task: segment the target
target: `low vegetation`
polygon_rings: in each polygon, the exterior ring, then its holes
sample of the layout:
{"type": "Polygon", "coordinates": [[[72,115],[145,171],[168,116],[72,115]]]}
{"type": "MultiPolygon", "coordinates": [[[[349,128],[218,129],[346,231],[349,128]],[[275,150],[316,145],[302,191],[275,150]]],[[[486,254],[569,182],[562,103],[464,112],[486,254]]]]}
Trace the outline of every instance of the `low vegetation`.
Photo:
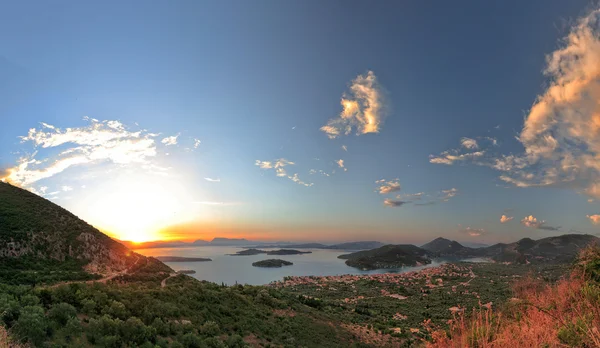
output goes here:
{"type": "Polygon", "coordinates": [[[450,321],[450,328],[446,330],[429,328],[433,340],[427,345],[431,347],[539,347],[600,347],[600,247],[585,248],[581,253],[569,276],[553,284],[548,283],[534,277],[530,276],[514,284],[513,289],[513,298],[498,311],[485,307],[474,309],[471,316],[467,317],[464,313],[459,313],[450,321]]]}

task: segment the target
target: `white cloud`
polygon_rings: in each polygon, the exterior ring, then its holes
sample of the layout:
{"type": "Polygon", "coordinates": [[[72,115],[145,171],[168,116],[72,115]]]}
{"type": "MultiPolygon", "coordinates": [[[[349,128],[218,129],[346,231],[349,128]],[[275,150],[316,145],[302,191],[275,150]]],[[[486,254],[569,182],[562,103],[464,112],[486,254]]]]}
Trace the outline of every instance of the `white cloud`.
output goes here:
{"type": "Polygon", "coordinates": [[[221,181],[220,178],[215,178],[217,179],[205,177],[204,179],[207,181],[212,182],[219,182],[221,181]]]}
{"type": "Polygon", "coordinates": [[[594,215],[587,215],[586,217],[595,225],[596,225],[600,224],[600,215],[596,214],[592,214],[594,215]]]}
{"type": "Polygon", "coordinates": [[[341,168],[345,171],[347,171],[347,167],[346,169],[344,165],[344,161],[343,159],[339,159],[336,163],[337,164],[339,168],[341,168]]]}
{"type": "Polygon", "coordinates": [[[384,204],[385,206],[394,207],[399,207],[405,204],[409,203],[409,202],[397,200],[387,199],[384,200],[384,204]]]}
{"type": "Polygon", "coordinates": [[[539,220],[532,215],[528,216],[527,216],[521,220],[521,224],[522,224],[527,227],[536,229],[547,230],[556,231],[560,229],[560,227],[555,227],[546,225],[546,222],[543,220],[539,220]]]}
{"type": "Polygon", "coordinates": [[[441,193],[443,194],[441,198],[441,201],[446,202],[457,195],[458,191],[458,189],[454,188],[453,188],[446,190],[442,190],[441,193]]]}
{"type": "Polygon", "coordinates": [[[347,151],[347,146],[346,145],[342,145],[341,148],[345,151],[347,151]]]}
{"type": "MultiPolygon", "coordinates": [[[[522,130],[517,138],[524,147],[524,153],[516,155],[502,155],[491,162],[475,163],[489,166],[503,172],[499,179],[519,187],[540,186],[557,186],[570,188],[596,198],[600,197],[600,63],[600,9],[596,9],[577,21],[561,44],[559,48],[547,56],[547,64],[544,71],[549,80],[547,87],[535,100],[525,119],[522,130]]],[[[431,163],[451,164],[456,161],[444,156],[432,156],[431,163]]]]}
{"type": "Polygon", "coordinates": [[[272,161],[266,161],[256,160],[255,165],[264,170],[274,169],[277,177],[285,177],[289,179],[298,184],[309,187],[314,185],[312,183],[308,183],[300,180],[298,174],[296,173],[289,175],[284,167],[296,165],[295,163],[283,158],[272,161]]]}
{"type": "Polygon", "coordinates": [[[467,153],[459,154],[457,150],[451,150],[442,152],[439,156],[430,155],[430,163],[437,164],[442,164],[451,165],[458,161],[473,160],[482,157],[485,153],[485,151],[479,151],[467,153]]]}
{"type": "Polygon", "coordinates": [[[74,190],[73,189],[73,188],[69,186],[65,186],[67,185],[61,187],[62,191],[66,192],[74,190]]]}
{"type": "Polygon", "coordinates": [[[321,127],[321,131],[325,132],[329,138],[333,139],[341,135],[349,135],[355,127],[357,135],[372,133],[378,133],[380,129],[386,114],[382,91],[373,72],[369,71],[366,75],[359,75],[353,80],[348,93],[343,95],[341,102],[343,109],[339,117],[329,120],[325,126],[321,127]]]}
{"type": "Polygon", "coordinates": [[[401,199],[409,201],[421,200],[422,198],[425,194],[424,192],[418,192],[420,193],[406,194],[401,194],[396,196],[397,199],[401,199]]]}
{"type": "Polygon", "coordinates": [[[475,228],[467,227],[465,228],[460,230],[460,232],[464,233],[472,237],[476,237],[481,236],[487,234],[487,232],[485,229],[481,228],[475,228]]]}
{"type": "Polygon", "coordinates": [[[476,140],[470,138],[464,137],[460,140],[462,147],[463,147],[467,149],[478,149],[479,147],[479,146],[476,140]]]}
{"type": "Polygon", "coordinates": [[[120,165],[139,164],[146,164],[157,155],[155,141],[151,135],[143,131],[129,131],[118,121],[100,121],[87,117],[83,118],[89,122],[89,126],[63,129],[44,123],[42,129],[31,128],[27,135],[20,137],[23,143],[31,143],[36,150],[33,154],[20,159],[15,167],[8,169],[8,173],[3,179],[26,188],[38,181],[49,178],[75,166],[107,162],[120,165]],[[38,159],[46,149],[59,147],[63,148],[61,152],[51,154],[42,160],[38,159]]]}
{"type": "Polygon", "coordinates": [[[387,181],[383,179],[375,182],[381,185],[377,188],[377,191],[381,194],[387,194],[400,191],[401,190],[401,186],[399,182],[399,179],[395,179],[387,181]]]}
{"type": "MultiPolygon", "coordinates": [[[[180,134],[178,134],[176,135],[164,138],[161,141],[164,145],[169,146],[176,145],[180,134]]],[[[195,144],[194,147],[197,147],[195,144]]]]}
{"type": "Polygon", "coordinates": [[[194,149],[198,148],[200,146],[201,142],[199,139],[194,138],[193,141],[194,139],[194,146],[193,144],[194,149]]]}
{"type": "Polygon", "coordinates": [[[514,217],[509,217],[505,215],[502,215],[500,219],[501,224],[502,223],[506,223],[514,219],[514,217]]]}

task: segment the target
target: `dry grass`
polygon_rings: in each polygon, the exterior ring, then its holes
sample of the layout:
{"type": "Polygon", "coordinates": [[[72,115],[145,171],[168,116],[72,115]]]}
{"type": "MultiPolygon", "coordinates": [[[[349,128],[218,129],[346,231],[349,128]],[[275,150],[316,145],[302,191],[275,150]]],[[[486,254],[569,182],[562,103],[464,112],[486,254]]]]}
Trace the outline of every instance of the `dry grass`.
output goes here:
{"type": "Polygon", "coordinates": [[[513,289],[515,297],[502,311],[494,311],[490,308],[483,308],[475,311],[468,320],[460,312],[450,323],[450,331],[430,329],[434,342],[426,344],[430,347],[480,347],[484,348],[509,347],[600,347],[600,284],[597,279],[600,274],[600,247],[589,247],[582,252],[576,265],[569,277],[551,285],[529,277],[515,283],[513,289]]]}

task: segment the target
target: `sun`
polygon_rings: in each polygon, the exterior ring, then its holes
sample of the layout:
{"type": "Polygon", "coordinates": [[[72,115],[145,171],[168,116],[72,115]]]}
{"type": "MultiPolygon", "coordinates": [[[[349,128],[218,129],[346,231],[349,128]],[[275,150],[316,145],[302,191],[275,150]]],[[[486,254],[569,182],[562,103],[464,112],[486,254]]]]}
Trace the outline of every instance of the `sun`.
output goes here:
{"type": "Polygon", "coordinates": [[[191,209],[191,200],[184,185],[177,181],[151,175],[127,175],[113,182],[100,184],[89,197],[88,202],[84,203],[86,208],[85,218],[117,239],[137,242],[141,242],[160,239],[168,239],[168,236],[161,236],[160,231],[163,227],[187,221],[192,218],[191,209]]]}

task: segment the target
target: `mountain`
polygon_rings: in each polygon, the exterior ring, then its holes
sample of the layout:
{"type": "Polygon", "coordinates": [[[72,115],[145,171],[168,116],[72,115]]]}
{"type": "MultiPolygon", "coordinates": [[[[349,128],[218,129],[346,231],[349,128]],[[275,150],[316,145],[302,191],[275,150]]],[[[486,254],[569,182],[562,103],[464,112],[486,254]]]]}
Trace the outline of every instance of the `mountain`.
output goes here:
{"type": "Polygon", "coordinates": [[[209,245],[214,246],[240,246],[249,245],[254,243],[255,244],[256,242],[249,241],[245,239],[241,238],[233,238],[235,239],[230,238],[216,237],[209,243],[209,245]]]}
{"type": "Polygon", "coordinates": [[[170,269],[155,259],[145,257],[131,251],[125,246],[109,237],[68,211],[49,201],[28,191],[0,181],[0,263],[15,265],[12,273],[18,273],[21,266],[27,268],[33,265],[45,265],[45,271],[56,274],[61,266],[70,265],[75,267],[68,270],[72,272],[82,271],[96,274],[113,275],[136,266],[155,264],[162,265],[161,269],[170,269]]]}
{"type": "Polygon", "coordinates": [[[529,238],[524,238],[516,242],[507,244],[499,243],[486,248],[480,249],[476,252],[480,256],[485,256],[500,262],[567,262],[573,260],[581,249],[588,245],[593,243],[600,244],[600,238],[586,234],[565,234],[565,235],[549,237],[537,240],[529,238]]]}
{"type": "Polygon", "coordinates": [[[474,254],[474,249],[466,247],[455,241],[450,240],[440,237],[439,237],[420,247],[430,252],[434,253],[438,256],[468,256],[474,254]]]}
{"type": "Polygon", "coordinates": [[[407,244],[409,245],[386,245],[372,250],[360,251],[354,253],[341,255],[337,258],[346,259],[345,263],[349,266],[366,270],[393,268],[399,268],[405,266],[414,266],[431,263],[430,252],[416,246],[407,244]]]}
{"type": "Polygon", "coordinates": [[[462,242],[461,244],[466,247],[475,248],[483,248],[491,246],[489,244],[474,242],[462,242]]]}
{"type": "Polygon", "coordinates": [[[350,242],[332,245],[325,248],[328,249],[351,250],[364,250],[378,248],[384,245],[383,243],[376,241],[358,241],[356,242],[350,242]]]}

